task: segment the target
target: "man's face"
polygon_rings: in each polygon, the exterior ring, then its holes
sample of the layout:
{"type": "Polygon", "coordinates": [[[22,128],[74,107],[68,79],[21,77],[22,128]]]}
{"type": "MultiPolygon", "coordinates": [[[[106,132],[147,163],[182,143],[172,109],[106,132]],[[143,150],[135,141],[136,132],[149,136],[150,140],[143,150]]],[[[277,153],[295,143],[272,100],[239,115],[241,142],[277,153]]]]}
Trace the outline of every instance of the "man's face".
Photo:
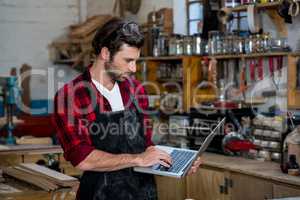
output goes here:
{"type": "Polygon", "coordinates": [[[123,44],[120,49],[114,56],[113,60],[105,63],[106,72],[110,75],[113,80],[123,81],[128,78],[136,72],[136,62],[140,55],[140,49],[136,48],[137,47],[132,47],[126,44],[123,44]]]}

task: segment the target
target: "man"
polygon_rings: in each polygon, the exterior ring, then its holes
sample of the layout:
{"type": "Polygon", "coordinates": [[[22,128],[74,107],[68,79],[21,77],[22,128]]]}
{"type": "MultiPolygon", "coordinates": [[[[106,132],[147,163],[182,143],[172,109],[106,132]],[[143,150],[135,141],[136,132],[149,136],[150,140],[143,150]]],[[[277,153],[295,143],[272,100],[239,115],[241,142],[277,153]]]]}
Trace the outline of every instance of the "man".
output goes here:
{"type": "MultiPolygon", "coordinates": [[[[127,22],[114,17],[97,31],[92,43],[96,56],[95,62],[82,74],[59,90],[55,97],[55,103],[54,122],[57,128],[58,138],[64,150],[65,159],[84,172],[81,178],[79,190],[77,195],[78,199],[92,200],[97,199],[157,199],[155,182],[152,175],[134,172],[132,167],[137,166],[147,167],[158,164],[168,167],[172,164],[171,158],[167,153],[152,146],[151,137],[151,130],[147,124],[148,117],[145,113],[148,107],[148,100],[144,89],[140,83],[131,76],[136,70],[136,62],[140,55],[140,49],[143,44],[143,37],[139,31],[137,23],[127,22]]],[[[190,172],[195,172],[201,163],[198,158],[190,172]]]]}

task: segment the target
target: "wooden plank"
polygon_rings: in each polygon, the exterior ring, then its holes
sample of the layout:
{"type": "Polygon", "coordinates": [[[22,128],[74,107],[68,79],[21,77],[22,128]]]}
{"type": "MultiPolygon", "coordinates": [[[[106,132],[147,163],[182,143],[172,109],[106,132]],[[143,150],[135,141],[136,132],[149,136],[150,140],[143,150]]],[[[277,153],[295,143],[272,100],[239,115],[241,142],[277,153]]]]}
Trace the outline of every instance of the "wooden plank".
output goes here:
{"type": "Polygon", "coordinates": [[[42,156],[44,155],[37,154],[35,155],[24,155],[23,158],[24,159],[22,163],[24,162],[25,163],[35,163],[40,160],[44,160],[46,163],[46,157],[42,156]]]}
{"type": "Polygon", "coordinates": [[[5,146],[9,148],[7,149],[0,149],[0,155],[17,155],[34,154],[39,154],[58,153],[63,153],[61,146],[57,145],[15,145],[13,146],[5,146]]]}
{"type": "Polygon", "coordinates": [[[7,167],[9,168],[4,168],[3,171],[6,174],[17,179],[18,180],[25,181],[23,182],[29,183],[38,187],[46,191],[49,191],[54,190],[59,188],[57,185],[47,180],[42,180],[35,176],[29,174],[27,175],[21,171],[16,169],[12,167],[7,167]]]}
{"type": "Polygon", "coordinates": [[[144,57],[140,57],[139,60],[148,60],[155,61],[170,60],[181,60],[185,57],[189,57],[187,56],[161,56],[157,57],[148,56],[144,57]]]}
{"type": "Polygon", "coordinates": [[[184,57],[183,62],[183,100],[184,110],[185,112],[189,112],[191,107],[197,106],[199,102],[198,84],[200,83],[202,77],[201,76],[201,57],[194,56],[192,57],[184,57]]]}
{"type": "Polygon", "coordinates": [[[96,31],[97,28],[103,25],[113,17],[110,15],[97,15],[99,16],[94,16],[88,19],[84,23],[76,25],[74,25],[70,27],[71,29],[69,33],[69,36],[72,38],[83,38],[95,31],[96,31]]]}
{"type": "Polygon", "coordinates": [[[299,58],[293,56],[289,56],[288,59],[288,79],[287,77],[288,83],[288,98],[287,100],[288,104],[288,108],[293,109],[295,109],[300,108],[300,100],[299,102],[300,94],[300,90],[297,90],[296,86],[297,78],[297,61],[299,58]]]}
{"type": "Polygon", "coordinates": [[[54,193],[53,192],[39,191],[28,190],[20,193],[6,194],[0,194],[0,199],[2,200],[56,200],[60,199],[69,200],[75,200],[76,194],[73,192],[65,192],[63,195],[63,192],[58,191],[54,193]],[[54,199],[52,195],[56,194],[56,198],[54,199]]]}
{"type": "Polygon", "coordinates": [[[6,167],[14,165],[16,165],[23,162],[22,156],[20,155],[0,155],[0,166],[2,167],[6,167]]]}
{"type": "Polygon", "coordinates": [[[35,173],[41,174],[41,176],[46,177],[58,183],[64,184],[66,182],[72,182],[77,181],[77,179],[73,177],[60,173],[54,170],[49,169],[49,168],[32,163],[22,163],[24,164],[20,164],[20,166],[35,173]]]}
{"type": "Polygon", "coordinates": [[[245,59],[249,58],[264,57],[283,56],[300,56],[300,52],[264,52],[266,53],[261,53],[243,54],[238,54],[232,55],[234,54],[227,55],[223,55],[197,56],[171,56],[153,57],[149,56],[145,57],[140,57],[139,61],[145,61],[143,60],[149,61],[147,60],[155,61],[174,60],[182,60],[187,58],[196,57],[202,58],[205,57],[219,59],[241,59],[245,58],[245,59]]]}
{"type": "Polygon", "coordinates": [[[49,193],[45,191],[30,191],[26,192],[10,194],[0,194],[0,199],[3,200],[51,200],[51,193],[49,193]]]}
{"type": "Polygon", "coordinates": [[[293,52],[266,52],[264,53],[257,53],[247,54],[231,55],[221,55],[209,56],[209,58],[222,59],[245,59],[249,58],[266,57],[280,56],[297,55],[297,52],[291,53],[293,52]]]}

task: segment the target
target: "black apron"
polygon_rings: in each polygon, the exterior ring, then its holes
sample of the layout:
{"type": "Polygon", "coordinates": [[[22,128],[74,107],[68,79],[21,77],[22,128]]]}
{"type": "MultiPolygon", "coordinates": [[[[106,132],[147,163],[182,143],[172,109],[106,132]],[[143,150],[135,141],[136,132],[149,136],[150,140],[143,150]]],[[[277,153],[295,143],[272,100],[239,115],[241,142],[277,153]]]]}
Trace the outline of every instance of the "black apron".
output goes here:
{"type": "MultiPolygon", "coordinates": [[[[127,108],[123,111],[103,113],[99,113],[99,107],[96,108],[96,121],[91,124],[90,129],[91,138],[94,146],[98,149],[109,153],[118,154],[124,153],[135,154],[144,152],[146,148],[146,143],[143,124],[143,116],[139,111],[139,107],[135,98],[131,95],[129,96],[134,104],[135,109],[129,109],[127,108]]],[[[110,172],[103,172],[85,171],[81,177],[79,191],[79,199],[82,200],[157,200],[157,194],[155,182],[153,175],[134,172],[132,168],[126,168],[121,170],[110,172]]]]}

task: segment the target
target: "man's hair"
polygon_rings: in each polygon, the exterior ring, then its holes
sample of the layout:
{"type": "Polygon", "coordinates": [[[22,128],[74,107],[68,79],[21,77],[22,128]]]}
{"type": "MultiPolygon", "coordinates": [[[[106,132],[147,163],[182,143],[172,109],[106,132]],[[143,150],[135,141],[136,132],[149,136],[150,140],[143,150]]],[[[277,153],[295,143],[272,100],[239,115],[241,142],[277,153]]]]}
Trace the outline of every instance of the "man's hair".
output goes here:
{"type": "Polygon", "coordinates": [[[92,44],[94,51],[95,55],[99,55],[103,47],[107,47],[110,52],[111,58],[112,59],[116,52],[118,52],[123,44],[126,44],[132,47],[135,47],[140,49],[143,45],[144,41],[144,36],[140,33],[138,25],[134,22],[122,20],[122,19],[115,17],[114,17],[98,29],[93,39],[92,44]]]}

